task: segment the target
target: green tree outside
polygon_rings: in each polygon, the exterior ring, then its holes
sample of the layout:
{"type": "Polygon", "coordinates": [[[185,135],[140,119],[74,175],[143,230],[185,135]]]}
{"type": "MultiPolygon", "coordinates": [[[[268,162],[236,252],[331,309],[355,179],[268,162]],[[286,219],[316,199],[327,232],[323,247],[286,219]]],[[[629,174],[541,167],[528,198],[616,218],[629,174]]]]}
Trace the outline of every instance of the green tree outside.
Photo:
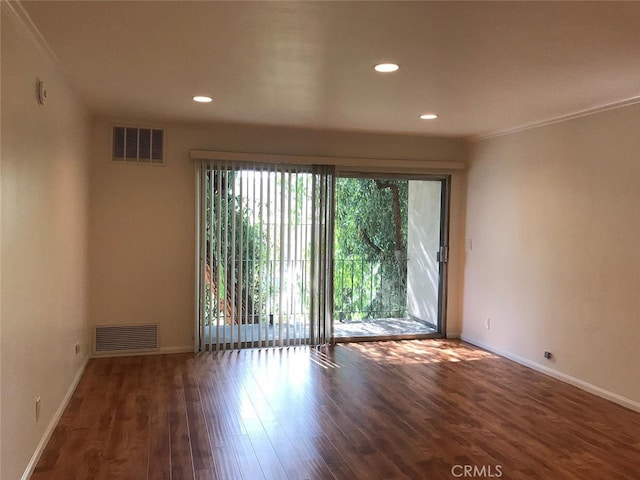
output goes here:
{"type": "Polygon", "coordinates": [[[341,321],[351,321],[369,318],[401,318],[406,316],[406,292],[408,181],[352,178],[338,178],[336,182],[336,200],[334,262],[334,319],[341,321]]]}

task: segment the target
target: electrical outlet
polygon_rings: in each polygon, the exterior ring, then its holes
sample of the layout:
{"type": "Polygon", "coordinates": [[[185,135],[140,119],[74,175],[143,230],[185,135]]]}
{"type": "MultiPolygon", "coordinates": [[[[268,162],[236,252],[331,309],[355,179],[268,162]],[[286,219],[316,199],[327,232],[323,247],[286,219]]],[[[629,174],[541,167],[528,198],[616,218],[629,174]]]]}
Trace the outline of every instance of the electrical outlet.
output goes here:
{"type": "Polygon", "coordinates": [[[544,358],[549,359],[553,358],[552,357],[552,353],[548,351],[545,351],[544,354],[544,358]]]}
{"type": "Polygon", "coordinates": [[[489,330],[491,326],[491,321],[490,317],[488,317],[485,322],[485,328],[489,330]]]}
{"type": "Polygon", "coordinates": [[[35,401],[35,418],[36,422],[38,422],[40,417],[41,407],[41,397],[37,397],[35,401]]]}
{"type": "Polygon", "coordinates": [[[75,353],[76,355],[80,353],[81,351],[81,345],[80,343],[76,343],[75,346],[75,353]]]}

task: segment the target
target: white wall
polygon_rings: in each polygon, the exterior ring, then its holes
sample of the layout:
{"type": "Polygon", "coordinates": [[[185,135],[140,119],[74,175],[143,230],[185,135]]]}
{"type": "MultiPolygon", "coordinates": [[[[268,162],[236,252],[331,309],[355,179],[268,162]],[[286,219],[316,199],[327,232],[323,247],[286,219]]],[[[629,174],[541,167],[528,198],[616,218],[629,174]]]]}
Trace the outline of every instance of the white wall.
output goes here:
{"type": "Polygon", "coordinates": [[[195,201],[195,174],[194,165],[171,130],[167,133],[167,166],[128,164],[112,162],[110,154],[111,130],[110,124],[100,123],[93,128],[92,144],[93,150],[91,167],[90,270],[89,317],[93,325],[159,323],[159,342],[164,351],[193,350],[194,289],[195,201]]]}
{"type": "Polygon", "coordinates": [[[2,71],[1,52],[2,26],[4,14],[2,6],[0,4],[0,465],[2,465],[2,447],[3,443],[2,436],[3,429],[2,416],[2,393],[3,389],[2,370],[3,372],[2,363],[2,310],[1,306],[2,278],[2,212],[2,149],[2,123],[1,119],[2,103],[2,71]]]}
{"type": "Polygon", "coordinates": [[[640,106],[631,106],[479,142],[472,147],[468,186],[466,235],[467,245],[464,290],[463,337],[585,382],[636,402],[640,402],[640,371],[638,367],[638,348],[640,344],[640,296],[637,291],[640,281],[640,135],[640,106]],[[550,361],[543,358],[546,349],[555,355],[550,361]],[[489,331],[484,324],[489,316],[491,320],[489,331]]]}
{"type": "Polygon", "coordinates": [[[442,186],[440,181],[410,181],[408,195],[408,223],[407,246],[408,253],[407,284],[407,313],[434,325],[438,324],[438,299],[440,275],[439,270],[440,265],[437,258],[440,245],[441,211],[441,194],[442,186]]]}
{"type": "Polygon", "coordinates": [[[1,362],[1,451],[0,478],[9,480],[19,479],[84,363],[88,349],[88,326],[86,312],[88,160],[89,121],[85,111],[75,100],[61,76],[30,39],[14,17],[5,11],[2,15],[1,42],[1,86],[2,90],[1,135],[2,141],[0,239],[0,310],[2,325],[0,356],[1,362]],[[49,98],[45,107],[36,104],[35,87],[37,78],[44,80],[48,86],[49,98]],[[43,398],[40,422],[35,422],[35,398],[43,398]],[[83,353],[75,355],[75,342],[82,343],[83,353]]]}
{"type": "MultiPolygon", "coordinates": [[[[182,125],[152,125],[166,128],[167,165],[163,167],[113,163],[110,158],[112,123],[145,126],[148,122],[126,119],[103,119],[95,122],[92,136],[90,258],[90,317],[92,324],[143,323],[154,322],[160,323],[160,347],[168,351],[193,348],[195,233],[195,162],[189,158],[189,150],[194,149],[302,155],[465,161],[467,153],[465,143],[455,140],[420,137],[320,131],[235,125],[186,126],[182,125]]],[[[453,261],[450,280],[449,331],[459,332],[461,262],[453,261]]],[[[453,174],[453,233],[462,239],[464,173],[453,174]]],[[[453,248],[462,251],[462,241],[453,248]]],[[[394,171],[390,162],[389,171],[394,171]]]]}

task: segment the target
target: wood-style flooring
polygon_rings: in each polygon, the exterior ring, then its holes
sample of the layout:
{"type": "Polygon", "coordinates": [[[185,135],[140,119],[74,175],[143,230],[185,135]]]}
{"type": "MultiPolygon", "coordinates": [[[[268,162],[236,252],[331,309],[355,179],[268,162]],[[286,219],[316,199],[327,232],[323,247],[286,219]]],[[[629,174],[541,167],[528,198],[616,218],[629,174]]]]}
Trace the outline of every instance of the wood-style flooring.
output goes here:
{"type": "Polygon", "coordinates": [[[610,402],[459,341],[427,340],[342,345],[320,350],[301,347],[205,353],[92,359],[34,472],[32,480],[297,479],[431,479],[482,478],[566,480],[640,480],[640,415],[610,402]]]}

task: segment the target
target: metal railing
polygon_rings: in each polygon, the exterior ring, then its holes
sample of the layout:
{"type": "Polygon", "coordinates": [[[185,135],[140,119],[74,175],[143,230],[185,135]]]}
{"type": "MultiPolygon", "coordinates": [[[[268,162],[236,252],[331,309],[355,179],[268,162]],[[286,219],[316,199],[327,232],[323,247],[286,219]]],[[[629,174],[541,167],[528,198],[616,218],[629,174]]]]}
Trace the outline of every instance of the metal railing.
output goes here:
{"type": "Polygon", "coordinates": [[[407,310],[407,293],[406,282],[407,260],[405,255],[398,257],[386,256],[373,260],[362,258],[334,259],[334,320],[342,322],[347,322],[365,319],[388,318],[402,318],[406,316],[407,310]]]}
{"type": "MultiPolygon", "coordinates": [[[[392,256],[385,256],[372,260],[362,258],[334,259],[334,320],[341,322],[347,322],[365,319],[404,318],[407,313],[407,299],[406,276],[407,260],[404,255],[397,259],[392,256]]],[[[305,272],[306,260],[294,260],[287,262],[286,268],[285,283],[278,282],[272,283],[264,279],[258,280],[251,275],[245,279],[246,286],[261,284],[262,288],[243,293],[253,301],[243,303],[237,297],[236,314],[239,318],[233,323],[259,323],[272,320],[273,316],[282,313],[285,318],[303,316],[306,306],[307,278],[299,272],[305,272]],[[282,287],[297,292],[290,298],[298,300],[284,305],[279,305],[279,294],[282,287]]],[[[208,307],[205,318],[207,325],[215,323],[214,316],[223,315],[224,300],[211,298],[211,312],[208,307]]],[[[274,272],[277,265],[273,262],[266,262],[264,269],[268,272],[274,272]]],[[[243,260],[246,274],[252,270],[247,260],[243,260]]],[[[208,283],[207,294],[213,294],[208,283]]]]}

